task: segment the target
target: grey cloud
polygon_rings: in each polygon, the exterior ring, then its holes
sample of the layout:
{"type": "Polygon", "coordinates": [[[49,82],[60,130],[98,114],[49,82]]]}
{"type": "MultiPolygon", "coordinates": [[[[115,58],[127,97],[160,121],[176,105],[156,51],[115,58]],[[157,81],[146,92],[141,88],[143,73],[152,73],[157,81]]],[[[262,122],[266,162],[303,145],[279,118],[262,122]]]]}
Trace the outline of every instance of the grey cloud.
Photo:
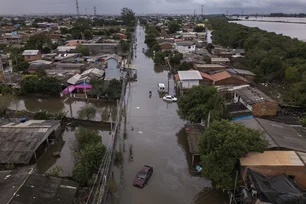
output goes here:
{"type": "MultiPolygon", "coordinates": [[[[96,6],[98,14],[119,14],[122,7],[128,7],[132,9],[137,13],[184,13],[192,13],[195,9],[197,13],[201,13],[201,5],[204,5],[204,12],[208,14],[217,13],[225,13],[227,10],[230,13],[241,13],[242,9],[246,13],[259,13],[263,12],[267,13],[272,12],[289,12],[294,13],[305,12],[303,8],[305,7],[305,0],[290,0],[292,1],[284,0],[110,0],[106,1],[96,0],[79,0],[80,13],[85,13],[85,8],[87,8],[87,14],[93,14],[93,7],[96,6]]],[[[17,14],[50,13],[76,13],[75,0],[0,0],[0,14],[17,14]]]]}

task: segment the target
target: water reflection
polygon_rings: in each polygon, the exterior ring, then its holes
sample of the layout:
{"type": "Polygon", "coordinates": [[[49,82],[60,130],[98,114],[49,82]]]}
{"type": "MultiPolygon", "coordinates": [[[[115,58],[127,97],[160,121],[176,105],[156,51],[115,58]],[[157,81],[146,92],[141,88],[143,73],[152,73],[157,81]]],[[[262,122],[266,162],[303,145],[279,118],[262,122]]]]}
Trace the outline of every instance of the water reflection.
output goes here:
{"type": "Polygon", "coordinates": [[[166,71],[167,71],[170,69],[166,66],[161,66],[155,65],[154,68],[155,73],[160,73],[166,71]]]}
{"type": "Polygon", "coordinates": [[[36,112],[41,110],[45,110],[51,113],[55,113],[59,111],[61,111],[65,108],[63,100],[60,98],[47,98],[43,99],[31,98],[23,98],[22,100],[24,104],[25,109],[32,112],[36,112]]]}
{"type": "Polygon", "coordinates": [[[56,139],[54,144],[50,146],[43,156],[39,159],[37,166],[40,173],[45,173],[57,166],[59,166],[64,170],[61,172],[61,176],[68,177],[72,175],[72,171],[74,163],[74,156],[72,151],[72,147],[75,140],[75,134],[78,128],[81,127],[88,129],[92,129],[97,130],[102,139],[103,144],[107,146],[109,143],[111,138],[110,131],[110,127],[104,127],[100,125],[85,125],[69,124],[63,127],[63,134],[56,139]],[[56,157],[52,154],[55,152],[60,152],[60,157],[56,157]]]}

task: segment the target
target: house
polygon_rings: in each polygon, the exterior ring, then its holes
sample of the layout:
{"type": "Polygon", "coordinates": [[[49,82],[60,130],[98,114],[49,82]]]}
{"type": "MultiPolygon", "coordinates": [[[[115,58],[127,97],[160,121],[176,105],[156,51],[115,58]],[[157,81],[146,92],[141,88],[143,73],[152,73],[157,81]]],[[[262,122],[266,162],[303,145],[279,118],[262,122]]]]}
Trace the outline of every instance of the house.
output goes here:
{"type": "Polygon", "coordinates": [[[34,60],[36,61],[31,61],[28,70],[31,73],[35,73],[41,71],[43,71],[47,69],[51,69],[51,65],[52,63],[51,61],[43,60],[34,60]]]}
{"type": "Polygon", "coordinates": [[[211,58],[210,61],[211,64],[229,64],[230,62],[231,61],[227,58],[211,58]]]}
{"type": "Polygon", "coordinates": [[[182,33],[182,39],[185,41],[192,41],[197,38],[197,35],[194,33],[182,33]]]}
{"type": "Polygon", "coordinates": [[[257,74],[255,74],[252,72],[248,70],[245,70],[233,68],[228,68],[227,71],[231,73],[236,74],[245,78],[250,81],[253,81],[256,75],[257,74]]]}
{"type": "Polygon", "coordinates": [[[241,76],[233,74],[225,70],[211,75],[212,81],[213,79],[213,85],[219,86],[224,85],[226,86],[229,85],[237,86],[244,85],[248,84],[248,81],[244,78],[241,76]]]}
{"type": "Polygon", "coordinates": [[[278,103],[273,100],[265,94],[257,89],[252,87],[246,87],[235,91],[234,98],[234,102],[236,103],[240,103],[247,107],[255,116],[275,116],[277,113],[278,107],[278,103]]]}
{"type": "Polygon", "coordinates": [[[9,45],[16,44],[20,44],[22,41],[22,36],[18,34],[12,33],[6,33],[2,34],[2,35],[0,39],[0,44],[5,44],[9,45]]]}
{"type": "Polygon", "coordinates": [[[192,159],[191,164],[192,166],[200,161],[200,156],[201,154],[198,143],[201,136],[204,132],[205,131],[205,127],[203,125],[199,124],[192,124],[190,123],[185,125],[185,130],[187,138],[187,140],[189,148],[189,152],[191,155],[192,159]]]}
{"type": "Polygon", "coordinates": [[[60,121],[56,120],[29,120],[25,122],[16,121],[16,122],[9,121],[5,121],[0,124],[0,138],[1,142],[0,153],[0,164],[8,164],[23,165],[34,164],[50,145],[51,141],[54,141],[61,133],[61,126],[60,121]]]}
{"type": "Polygon", "coordinates": [[[22,55],[24,58],[24,60],[29,62],[32,61],[41,59],[42,56],[40,51],[38,50],[25,50],[22,55]]]}
{"type": "Polygon", "coordinates": [[[216,71],[226,70],[226,67],[222,65],[216,64],[200,64],[196,63],[195,65],[194,63],[194,68],[199,71],[202,72],[209,73],[207,72],[216,71]]]}
{"type": "Polygon", "coordinates": [[[165,50],[172,50],[173,48],[173,43],[167,42],[162,42],[158,44],[160,45],[159,46],[162,51],[165,50]]]}
{"type": "Polygon", "coordinates": [[[57,49],[57,53],[65,53],[74,52],[76,48],[76,46],[58,46],[57,49]]]}
{"type": "Polygon", "coordinates": [[[78,190],[79,185],[74,181],[63,178],[54,177],[43,174],[39,174],[35,166],[29,166],[11,170],[0,171],[0,203],[6,204],[7,203],[16,203],[20,204],[39,203],[46,203],[69,204],[73,204],[75,199],[76,194],[78,190]]]}
{"type": "Polygon", "coordinates": [[[212,77],[208,74],[203,72],[200,72],[201,76],[202,76],[202,80],[200,80],[200,84],[205,85],[213,85],[214,81],[212,77]]]}
{"type": "Polygon", "coordinates": [[[175,48],[178,52],[183,53],[194,52],[196,48],[196,46],[194,42],[190,41],[179,41],[181,42],[177,42],[173,45],[175,45],[175,48]]]}
{"type": "Polygon", "coordinates": [[[262,153],[258,152],[250,152],[245,156],[239,159],[240,161],[242,178],[245,182],[247,180],[248,170],[258,173],[262,175],[271,177],[272,176],[279,176],[284,175],[288,176],[296,182],[300,187],[306,188],[306,168],[305,164],[306,154],[301,152],[293,151],[266,151],[262,153]]]}
{"type": "Polygon", "coordinates": [[[115,54],[114,54],[112,55],[111,55],[105,59],[106,63],[105,76],[105,80],[109,80],[114,79],[120,80],[121,76],[121,72],[123,68],[121,70],[121,62],[122,58],[119,56],[115,54]]]}
{"type": "Polygon", "coordinates": [[[75,46],[75,47],[83,43],[88,42],[85,40],[69,40],[68,42],[67,40],[65,46],[75,46]]]}
{"type": "Polygon", "coordinates": [[[249,153],[244,157],[240,158],[241,169],[240,171],[244,186],[241,192],[245,196],[241,196],[239,200],[244,203],[276,203],[280,204],[295,203],[306,203],[305,188],[306,175],[305,170],[305,155],[301,156],[297,153],[293,151],[266,151],[262,153],[254,152],[249,153]]]}
{"type": "Polygon", "coordinates": [[[258,130],[262,132],[264,137],[268,142],[268,150],[291,150],[306,153],[306,132],[304,128],[296,126],[293,126],[286,124],[265,119],[253,117],[254,118],[244,118],[240,120],[234,121],[241,124],[249,128],[258,130]]]}
{"type": "Polygon", "coordinates": [[[127,35],[126,35],[122,33],[116,33],[115,36],[119,38],[121,40],[126,40],[127,39],[127,35]]]}
{"type": "Polygon", "coordinates": [[[176,82],[178,87],[181,91],[181,94],[183,94],[183,91],[187,89],[189,89],[200,84],[200,80],[202,80],[202,77],[199,71],[195,70],[191,70],[187,71],[178,71],[177,78],[176,77],[176,82]]]}
{"type": "Polygon", "coordinates": [[[105,54],[109,53],[113,54],[114,53],[118,53],[119,50],[120,52],[120,47],[119,42],[115,41],[117,42],[105,43],[83,43],[82,45],[88,48],[91,54],[99,54],[103,53],[105,54]]]}
{"type": "Polygon", "coordinates": [[[201,64],[205,64],[205,60],[203,56],[193,53],[185,53],[183,54],[183,58],[184,59],[180,60],[180,63],[186,62],[191,63],[201,64]]]}

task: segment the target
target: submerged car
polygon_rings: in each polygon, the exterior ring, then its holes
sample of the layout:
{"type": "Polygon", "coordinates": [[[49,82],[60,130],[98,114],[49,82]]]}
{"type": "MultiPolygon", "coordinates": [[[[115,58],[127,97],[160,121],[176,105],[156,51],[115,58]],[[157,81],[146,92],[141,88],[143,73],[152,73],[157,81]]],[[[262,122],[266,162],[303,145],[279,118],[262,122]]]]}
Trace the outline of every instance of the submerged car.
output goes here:
{"type": "Polygon", "coordinates": [[[153,173],[153,167],[146,165],[144,165],[144,166],[139,172],[136,176],[133,183],[134,186],[142,188],[146,185],[153,173]]]}
{"type": "Polygon", "coordinates": [[[177,98],[171,95],[165,95],[163,98],[163,100],[171,102],[176,102],[177,100],[177,98]]]}

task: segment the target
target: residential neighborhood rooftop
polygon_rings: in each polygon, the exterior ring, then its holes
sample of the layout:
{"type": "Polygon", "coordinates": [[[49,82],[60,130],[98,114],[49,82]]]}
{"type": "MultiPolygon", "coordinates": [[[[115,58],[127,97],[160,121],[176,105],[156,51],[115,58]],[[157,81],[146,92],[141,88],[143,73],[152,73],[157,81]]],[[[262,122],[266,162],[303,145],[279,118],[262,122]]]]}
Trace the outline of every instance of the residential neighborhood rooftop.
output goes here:
{"type": "Polygon", "coordinates": [[[202,77],[199,71],[195,70],[191,70],[193,71],[178,71],[179,79],[183,81],[184,80],[201,80],[202,78],[202,77]]]}
{"type": "Polygon", "coordinates": [[[49,203],[68,204],[72,204],[75,196],[78,189],[78,185],[76,182],[62,178],[57,178],[39,174],[35,172],[34,166],[30,166],[28,167],[20,168],[20,169],[4,171],[0,171],[0,203],[14,203],[18,204],[41,203],[49,203]]]}
{"type": "Polygon", "coordinates": [[[262,153],[258,152],[250,152],[244,157],[240,158],[240,164],[243,166],[305,166],[295,151],[266,151],[262,153]]]}
{"type": "Polygon", "coordinates": [[[46,139],[50,135],[52,131],[56,130],[60,125],[60,121],[56,120],[48,120],[50,121],[42,120],[29,120],[23,123],[9,122],[4,122],[0,124],[0,144],[1,142],[0,150],[0,163],[26,164],[30,161],[36,150],[46,139]]]}
{"type": "Polygon", "coordinates": [[[259,90],[255,88],[248,86],[249,87],[242,88],[235,91],[235,93],[241,97],[247,104],[252,104],[260,102],[267,101],[276,103],[275,101],[265,94],[259,90]]]}
{"type": "Polygon", "coordinates": [[[39,50],[24,50],[23,54],[21,55],[26,56],[30,56],[34,55],[34,56],[38,54],[39,52],[39,50]]]}

